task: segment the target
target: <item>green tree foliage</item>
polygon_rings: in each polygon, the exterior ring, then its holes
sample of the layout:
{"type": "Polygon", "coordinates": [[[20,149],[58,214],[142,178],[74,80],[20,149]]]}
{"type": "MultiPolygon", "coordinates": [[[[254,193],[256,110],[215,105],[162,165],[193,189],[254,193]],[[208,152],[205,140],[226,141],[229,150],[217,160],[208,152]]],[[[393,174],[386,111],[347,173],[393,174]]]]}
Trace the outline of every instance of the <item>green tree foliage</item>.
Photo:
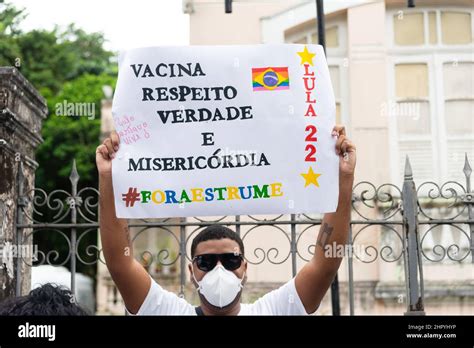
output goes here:
{"type": "Polygon", "coordinates": [[[20,48],[14,38],[19,32],[19,24],[24,17],[23,10],[19,10],[13,7],[12,5],[4,4],[3,0],[0,0],[0,63],[10,63],[6,65],[13,65],[15,58],[19,56],[20,52],[20,48]]]}
{"type": "MultiPolygon", "coordinates": [[[[113,61],[114,53],[104,49],[105,38],[102,33],[88,33],[72,24],[64,29],[57,27],[51,30],[34,30],[24,33],[20,28],[21,21],[25,18],[25,11],[0,0],[0,66],[15,66],[48,101],[49,115],[43,123],[41,132],[44,142],[37,150],[36,159],[39,164],[36,174],[36,187],[42,188],[47,192],[59,189],[70,192],[69,176],[73,159],[76,159],[77,169],[80,176],[79,189],[88,186],[97,187],[97,173],[95,165],[95,148],[99,144],[100,130],[100,109],[101,101],[104,97],[102,90],[103,85],[115,86],[117,70],[113,61]],[[61,116],[56,114],[56,107],[64,102],[71,103],[92,103],[95,108],[94,117],[78,116],[61,116]]],[[[39,245],[40,251],[56,250],[61,255],[68,255],[68,245],[58,233],[41,233],[37,232],[33,241],[39,245]]],[[[81,241],[82,247],[97,243],[95,233],[88,233],[81,241]]],[[[91,275],[95,274],[95,267],[78,263],[78,270],[91,275]]],[[[45,207],[41,221],[51,221],[53,213],[45,207]]],[[[79,237],[83,231],[77,231],[79,237]]]]}
{"type": "Polygon", "coordinates": [[[92,74],[97,75],[111,71],[110,59],[113,54],[103,48],[104,39],[102,34],[98,33],[87,34],[82,29],[78,29],[72,24],[64,32],[56,27],[53,31],[39,30],[34,30],[18,36],[17,41],[20,48],[21,65],[20,70],[34,85],[39,87],[42,93],[47,87],[46,94],[56,94],[60,92],[64,83],[75,79],[84,74],[92,74]]]}
{"type": "Polygon", "coordinates": [[[25,17],[24,10],[20,10],[0,0],[0,65],[16,66],[21,72],[47,100],[49,111],[48,117],[43,124],[42,135],[45,141],[37,150],[37,157],[40,167],[37,172],[36,186],[48,190],[60,188],[67,189],[69,184],[68,177],[72,160],[76,158],[82,186],[97,186],[94,159],[95,148],[99,143],[100,120],[100,103],[104,96],[102,90],[103,85],[115,86],[116,67],[111,58],[115,55],[103,47],[105,40],[102,33],[88,33],[72,24],[62,31],[57,27],[50,31],[44,30],[34,30],[27,32],[22,32],[19,27],[21,20],[25,17]],[[84,117],[63,117],[55,114],[56,105],[65,101],[72,103],[95,103],[95,119],[84,117]]]}
{"type": "Polygon", "coordinates": [[[44,141],[37,154],[37,161],[41,164],[37,170],[37,183],[41,183],[41,187],[48,191],[60,187],[69,189],[70,183],[68,178],[71,170],[72,161],[75,157],[80,179],[79,186],[97,186],[97,173],[95,165],[95,147],[99,144],[100,130],[100,102],[103,97],[102,86],[115,84],[115,78],[105,74],[97,75],[85,74],[69,82],[64,83],[61,90],[56,96],[48,98],[48,107],[51,114],[43,125],[42,134],[44,141]],[[75,117],[57,115],[55,110],[64,104],[62,103],[90,103],[94,105],[95,113],[94,117],[79,116],[75,117]]]}

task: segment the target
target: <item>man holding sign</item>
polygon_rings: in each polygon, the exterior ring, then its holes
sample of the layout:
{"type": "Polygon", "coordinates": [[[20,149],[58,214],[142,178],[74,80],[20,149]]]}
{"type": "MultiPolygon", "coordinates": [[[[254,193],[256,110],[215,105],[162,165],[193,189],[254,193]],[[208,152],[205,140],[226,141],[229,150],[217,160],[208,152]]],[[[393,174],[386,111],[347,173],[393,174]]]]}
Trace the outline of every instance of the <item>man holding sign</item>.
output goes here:
{"type": "Polygon", "coordinates": [[[343,126],[334,126],[335,106],[327,65],[321,47],[313,45],[272,45],[268,46],[241,46],[137,49],[121,55],[119,61],[119,78],[114,99],[113,113],[117,131],[98,148],[96,157],[100,180],[100,224],[103,249],[109,270],[123,297],[128,311],[134,314],[202,314],[206,315],[269,314],[302,314],[315,312],[340,265],[341,258],[325,256],[325,248],[344,244],[347,239],[355,161],[355,148],[347,138],[343,126]],[[244,255],[244,246],[239,236],[224,226],[212,226],[204,229],[194,239],[191,248],[192,263],[189,267],[192,281],[200,294],[201,306],[196,309],[184,300],[160,287],[133,257],[126,218],[253,214],[312,213],[325,212],[313,258],[294,279],[250,305],[239,303],[247,267],[244,255]]]}

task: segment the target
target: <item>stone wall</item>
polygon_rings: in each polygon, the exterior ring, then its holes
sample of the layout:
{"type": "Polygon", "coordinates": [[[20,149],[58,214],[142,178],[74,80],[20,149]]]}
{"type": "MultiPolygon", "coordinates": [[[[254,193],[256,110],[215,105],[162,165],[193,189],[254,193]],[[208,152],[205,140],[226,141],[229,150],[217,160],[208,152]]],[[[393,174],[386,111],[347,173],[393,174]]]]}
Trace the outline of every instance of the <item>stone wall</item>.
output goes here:
{"type": "MultiPolygon", "coordinates": [[[[35,160],[35,151],[42,142],[41,132],[42,122],[46,117],[48,111],[46,101],[18,70],[12,67],[0,67],[0,267],[0,300],[15,295],[17,287],[21,294],[29,293],[30,287],[31,270],[24,262],[20,263],[21,267],[17,270],[17,255],[11,253],[11,246],[16,245],[18,240],[21,245],[31,244],[31,238],[23,238],[31,234],[31,230],[23,229],[17,234],[16,224],[21,223],[17,208],[19,204],[24,206],[25,212],[32,214],[32,200],[36,169],[38,164],[35,160]],[[26,199],[19,200],[18,193],[20,189],[25,193],[31,191],[26,199]],[[21,168],[23,173],[18,173],[21,168]]],[[[32,262],[27,256],[26,261],[32,262]]]]}

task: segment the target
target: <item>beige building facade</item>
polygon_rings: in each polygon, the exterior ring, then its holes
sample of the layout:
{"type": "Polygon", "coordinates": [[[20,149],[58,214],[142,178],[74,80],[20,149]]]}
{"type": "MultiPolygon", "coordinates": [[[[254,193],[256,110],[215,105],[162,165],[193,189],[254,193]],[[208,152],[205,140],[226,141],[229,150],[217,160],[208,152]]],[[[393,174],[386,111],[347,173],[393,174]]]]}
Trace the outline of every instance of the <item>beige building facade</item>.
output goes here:
{"type": "MultiPolygon", "coordinates": [[[[416,0],[416,8],[407,9],[405,1],[325,0],[327,58],[336,99],[337,122],[345,125],[358,150],[356,182],[367,181],[377,186],[388,182],[402,187],[405,156],[410,156],[415,181],[421,195],[429,194],[428,185],[420,185],[428,180],[439,184],[453,179],[464,184],[463,168],[465,153],[474,164],[474,46],[473,39],[474,17],[472,1],[461,0],[441,1],[416,0]]],[[[233,14],[224,14],[224,2],[219,0],[183,0],[183,11],[190,16],[190,45],[264,44],[269,43],[317,43],[315,2],[299,0],[233,0],[233,14]]],[[[402,314],[406,309],[404,270],[401,254],[400,229],[388,230],[378,225],[369,227],[353,226],[354,245],[360,245],[360,258],[354,258],[353,270],[354,288],[354,310],[356,314],[402,314]]],[[[248,301],[292,278],[289,238],[290,228],[276,226],[242,227],[240,232],[246,245],[246,257],[255,264],[249,266],[248,301]]],[[[453,261],[447,257],[438,262],[424,261],[425,307],[428,314],[472,314],[474,310],[474,270],[470,255],[461,261],[453,261]]],[[[425,241],[426,255],[431,256],[436,245],[459,245],[458,253],[469,253],[470,243],[469,236],[452,227],[445,225],[428,230],[425,241]]],[[[311,255],[310,245],[315,243],[318,226],[297,226],[298,270],[311,255]]],[[[349,314],[348,288],[349,274],[348,264],[345,259],[339,273],[342,313],[349,314]]],[[[144,242],[141,247],[152,248],[157,245],[156,236],[149,230],[144,238],[153,242],[144,242]]],[[[329,292],[318,313],[331,314],[329,292]]],[[[380,219],[380,210],[367,210],[367,217],[380,219]]],[[[197,301],[189,285],[185,293],[188,300],[197,301]]],[[[244,222],[276,217],[240,217],[244,222]]],[[[190,239],[199,229],[187,227],[187,235],[190,239]]],[[[176,279],[170,281],[170,288],[177,290],[175,283],[176,279]]],[[[447,216],[449,212],[439,211],[437,217],[447,216]]],[[[355,213],[353,219],[360,220],[360,216],[355,213]]],[[[236,221],[229,217],[223,221],[236,221]]]]}

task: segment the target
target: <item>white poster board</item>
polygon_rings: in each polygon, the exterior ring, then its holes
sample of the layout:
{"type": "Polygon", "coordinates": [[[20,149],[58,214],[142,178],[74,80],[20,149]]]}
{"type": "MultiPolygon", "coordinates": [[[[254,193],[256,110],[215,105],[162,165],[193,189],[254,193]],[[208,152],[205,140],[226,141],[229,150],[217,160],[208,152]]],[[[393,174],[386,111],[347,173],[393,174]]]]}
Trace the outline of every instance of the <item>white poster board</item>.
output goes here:
{"type": "Polygon", "coordinates": [[[335,152],[335,138],[330,134],[335,123],[335,102],[329,73],[322,46],[314,45],[282,44],[276,45],[160,47],[135,49],[121,53],[119,60],[119,75],[113,102],[112,112],[116,130],[121,139],[120,148],[113,162],[112,171],[116,213],[121,218],[152,218],[169,217],[332,212],[336,210],[338,198],[338,157],[335,152]]]}

